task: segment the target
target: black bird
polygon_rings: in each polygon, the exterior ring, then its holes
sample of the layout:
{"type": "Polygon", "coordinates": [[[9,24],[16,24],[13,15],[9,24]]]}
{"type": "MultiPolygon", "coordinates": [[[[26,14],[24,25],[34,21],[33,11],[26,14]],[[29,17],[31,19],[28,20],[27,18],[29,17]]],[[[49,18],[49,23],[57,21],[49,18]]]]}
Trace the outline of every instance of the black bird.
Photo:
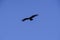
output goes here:
{"type": "Polygon", "coordinates": [[[28,20],[32,21],[35,16],[38,16],[38,14],[34,14],[36,15],[32,15],[31,17],[22,19],[22,21],[28,20]]]}

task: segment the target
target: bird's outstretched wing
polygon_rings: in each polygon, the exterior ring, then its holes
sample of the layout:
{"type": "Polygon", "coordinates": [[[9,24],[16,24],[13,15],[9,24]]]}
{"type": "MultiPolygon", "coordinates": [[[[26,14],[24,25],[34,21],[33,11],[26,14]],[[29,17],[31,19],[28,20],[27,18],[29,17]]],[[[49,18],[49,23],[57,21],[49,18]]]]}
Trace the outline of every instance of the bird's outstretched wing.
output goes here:
{"type": "Polygon", "coordinates": [[[38,16],[38,14],[34,14],[36,15],[32,15],[30,18],[35,18],[33,17],[38,16]]]}
{"type": "Polygon", "coordinates": [[[23,19],[21,20],[23,21],[28,20],[30,18],[25,18],[23,19]]]}

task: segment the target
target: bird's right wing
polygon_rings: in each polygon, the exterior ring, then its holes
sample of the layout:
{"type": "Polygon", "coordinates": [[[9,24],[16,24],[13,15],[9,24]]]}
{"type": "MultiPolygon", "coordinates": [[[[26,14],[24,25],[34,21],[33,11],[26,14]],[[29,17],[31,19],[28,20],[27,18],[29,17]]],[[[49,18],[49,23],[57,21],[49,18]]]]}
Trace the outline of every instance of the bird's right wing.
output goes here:
{"type": "Polygon", "coordinates": [[[32,15],[30,18],[35,18],[33,17],[38,16],[38,14],[34,14],[36,15],[32,15]]]}

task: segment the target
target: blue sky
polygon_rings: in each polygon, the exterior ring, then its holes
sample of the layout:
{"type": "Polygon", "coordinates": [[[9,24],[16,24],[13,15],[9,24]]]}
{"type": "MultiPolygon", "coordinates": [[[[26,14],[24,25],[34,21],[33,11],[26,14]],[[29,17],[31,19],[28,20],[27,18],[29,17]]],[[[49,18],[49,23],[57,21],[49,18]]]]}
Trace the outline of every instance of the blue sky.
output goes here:
{"type": "Polygon", "coordinates": [[[59,39],[60,35],[60,1],[58,0],[0,0],[0,40],[59,40],[60,38],[59,39]],[[21,20],[26,17],[28,17],[34,14],[38,14],[40,15],[33,19],[35,20],[32,21],[28,21],[22,22],[21,20]]]}

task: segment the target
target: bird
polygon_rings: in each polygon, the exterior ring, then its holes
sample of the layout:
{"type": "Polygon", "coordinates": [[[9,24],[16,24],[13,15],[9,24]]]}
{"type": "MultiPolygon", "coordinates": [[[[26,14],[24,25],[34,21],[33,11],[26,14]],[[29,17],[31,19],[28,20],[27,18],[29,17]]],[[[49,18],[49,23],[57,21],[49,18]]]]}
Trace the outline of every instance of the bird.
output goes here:
{"type": "Polygon", "coordinates": [[[22,19],[22,21],[24,21],[28,20],[32,21],[34,17],[38,16],[38,14],[34,14],[36,15],[33,15],[30,17],[22,19]]]}

